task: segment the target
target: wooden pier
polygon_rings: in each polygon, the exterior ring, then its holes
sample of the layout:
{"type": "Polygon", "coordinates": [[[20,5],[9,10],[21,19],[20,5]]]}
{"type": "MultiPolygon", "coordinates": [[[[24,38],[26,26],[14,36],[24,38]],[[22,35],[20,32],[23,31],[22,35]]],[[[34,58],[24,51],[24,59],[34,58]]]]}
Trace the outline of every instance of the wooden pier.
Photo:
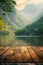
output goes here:
{"type": "Polygon", "coordinates": [[[16,62],[14,63],[18,62],[16,63],[20,62],[21,64],[21,62],[25,63],[32,62],[43,62],[43,46],[1,46],[0,49],[0,62],[16,62]]]}

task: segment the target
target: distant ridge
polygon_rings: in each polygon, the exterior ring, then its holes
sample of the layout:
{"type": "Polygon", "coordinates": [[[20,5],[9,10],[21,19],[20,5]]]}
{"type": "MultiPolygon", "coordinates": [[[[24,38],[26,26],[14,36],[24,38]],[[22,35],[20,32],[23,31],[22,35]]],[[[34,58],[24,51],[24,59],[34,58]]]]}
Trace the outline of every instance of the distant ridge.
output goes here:
{"type": "Polygon", "coordinates": [[[43,17],[42,15],[39,19],[30,25],[28,25],[24,28],[20,30],[19,30],[14,34],[19,35],[31,35],[29,36],[33,35],[34,37],[34,35],[38,36],[42,36],[43,34],[43,17]]]}

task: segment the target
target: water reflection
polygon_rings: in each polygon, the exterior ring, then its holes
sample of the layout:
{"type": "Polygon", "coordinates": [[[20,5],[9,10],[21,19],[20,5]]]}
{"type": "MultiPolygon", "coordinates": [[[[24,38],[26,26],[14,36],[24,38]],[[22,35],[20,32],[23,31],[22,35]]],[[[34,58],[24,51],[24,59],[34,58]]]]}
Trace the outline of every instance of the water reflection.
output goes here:
{"type": "Polygon", "coordinates": [[[4,45],[5,46],[28,46],[26,45],[33,46],[43,46],[43,37],[17,37],[13,35],[9,35],[11,34],[7,35],[0,36],[0,46],[4,45]]]}

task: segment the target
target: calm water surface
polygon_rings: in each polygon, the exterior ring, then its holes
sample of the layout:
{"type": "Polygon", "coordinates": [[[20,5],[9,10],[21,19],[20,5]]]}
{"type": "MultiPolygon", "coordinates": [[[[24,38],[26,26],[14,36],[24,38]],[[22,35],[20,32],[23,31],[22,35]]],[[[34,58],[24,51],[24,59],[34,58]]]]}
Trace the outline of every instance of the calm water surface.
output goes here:
{"type": "Polygon", "coordinates": [[[17,37],[14,35],[9,35],[11,34],[7,35],[3,35],[3,37],[1,34],[0,39],[0,46],[43,46],[43,37],[33,37],[35,36],[31,37],[17,37]]]}

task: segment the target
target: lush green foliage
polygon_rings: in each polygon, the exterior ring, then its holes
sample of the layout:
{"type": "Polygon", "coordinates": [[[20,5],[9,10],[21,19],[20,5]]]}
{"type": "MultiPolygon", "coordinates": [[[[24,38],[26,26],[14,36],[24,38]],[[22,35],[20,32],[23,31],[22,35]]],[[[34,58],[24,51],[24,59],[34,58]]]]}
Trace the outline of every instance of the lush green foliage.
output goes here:
{"type": "Polygon", "coordinates": [[[41,17],[40,18],[40,19],[30,25],[26,26],[24,29],[20,30],[15,33],[17,35],[43,35],[43,16],[41,17]]]}
{"type": "Polygon", "coordinates": [[[4,11],[11,12],[12,10],[13,5],[16,5],[16,2],[13,0],[0,0],[0,8],[4,11]]]}
{"type": "Polygon", "coordinates": [[[0,35],[5,35],[9,34],[9,32],[6,27],[5,23],[2,21],[2,17],[0,15],[0,35]]]}

